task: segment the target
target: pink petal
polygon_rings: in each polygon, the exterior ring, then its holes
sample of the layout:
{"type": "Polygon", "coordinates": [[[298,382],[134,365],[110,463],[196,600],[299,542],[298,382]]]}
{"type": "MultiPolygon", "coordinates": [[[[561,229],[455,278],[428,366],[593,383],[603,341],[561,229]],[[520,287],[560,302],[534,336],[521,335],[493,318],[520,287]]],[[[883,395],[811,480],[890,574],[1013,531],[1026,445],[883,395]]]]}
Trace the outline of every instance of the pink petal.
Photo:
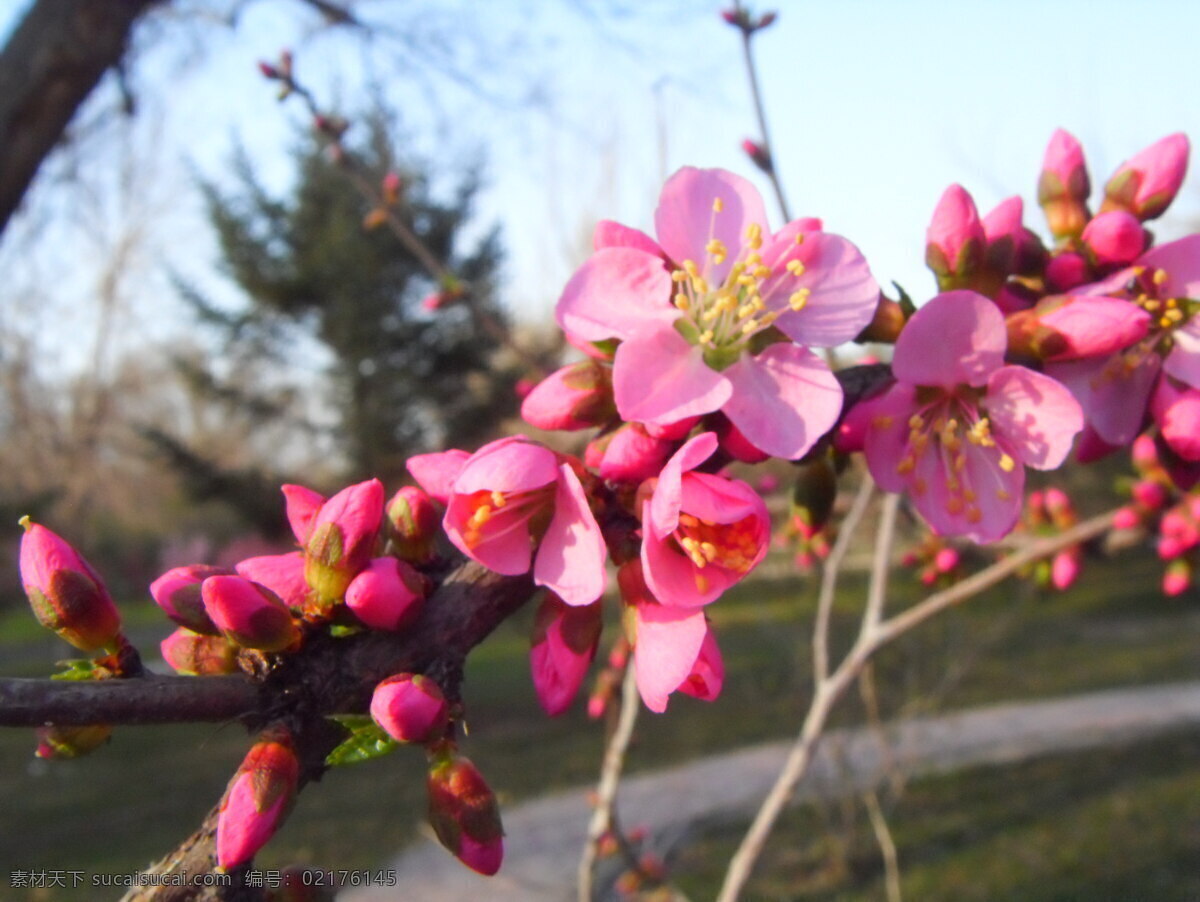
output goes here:
{"type": "Polygon", "coordinates": [[[1149,328],[1150,314],[1128,301],[1104,296],[1076,295],[1069,298],[1062,306],[1039,316],[1041,322],[1060,333],[1067,339],[1068,349],[1055,357],[1057,361],[1104,355],[1126,348],[1145,337],[1149,328]]]}
{"type": "Polygon", "coordinates": [[[853,243],[837,235],[810,232],[798,246],[793,236],[773,243],[763,251],[763,262],[777,273],[763,284],[761,294],[768,308],[785,311],[775,323],[784,333],[801,344],[813,347],[832,347],[854,339],[871,321],[879,301],[879,288],[864,257],[853,243]],[[791,295],[802,288],[810,291],[805,307],[799,311],[789,311],[788,304],[791,295]],[[798,277],[788,273],[786,266],[790,260],[798,260],[806,267],[798,277]]]}
{"type": "Polygon", "coordinates": [[[1083,413],[1079,404],[1067,389],[1054,379],[1020,366],[1006,366],[995,372],[989,380],[985,401],[993,432],[1002,436],[1017,453],[1017,460],[1040,470],[1054,469],[1062,463],[1070,452],[1073,440],[1083,427],[1083,413]]]}
{"type": "Polygon", "coordinates": [[[670,534],[677,527],[682,497],[682,474],[693,469],[712,455],[719,444],[715,433],[707,432],[695,436],[676,451],[663,467],[649,503],[648,518],[643,525],[655,536],[660,538],[670,534]]]}
{"type": "Polygon", "coordinates": [[[732,396],[721,409],[749,441],[765,453],[785,459],[796,459],[804,455],[816,441],[833,427],[841,411],[843,395],[840,384],[822,359],[807,349],[785,342],[771,345],[755,357],[745,356],[723,373],[732,385],[732,396]]]}
{"type": "Polygon", "coordinates": [[[707,473],[690,472],[684,475],[681,488],[681,510],[710,523],[723,524],[736,523],[750,516],[756,516],[766,527],[768,519],[765,503],[755,490],[745,482],[707,473]]]}
{"type": "Polygon", "coordinates": [[[688,677],[678,688],[679,691],[702,700],[710,701],[718,697],[723,685],[725,670],[721,653],[710,624],[709,624],[701,649],[688,677]]]}
{"type": "Polygon", "coordinates": [[[690,608],[706,605],[718,599],[726,590],[739,581],[742,575],[715,564],[699,569],[678,549],[673,538],[660,538],[648,533],[643,538],[641,557],[645,581],[654,595],[664,606],[690,608]]]}
{"type": "Polygon", "coordinates": [[[1007,335],[1003,316],[989,299],[968,289],[939,294],[918,310],[905,326],[897,342],[893,362],[893,372],[898,380],[918,385],[952,387],[962,383],[975,386],[984,385],[991,374],[1002,365],[1007,343],[1007,335]]]}
{"type": "Polygon", "coordinates": [[[1023,234],[1023,201],[1019,195],[1007,198],[1001,202],[983,218],[982,225],[987,242],[992,243],[1004,237],[1009,237],[1018,242],[1023,234]]]}
{"type": "Polygon", "coordinates": [[[463,450],[453,449],[448,451],[417,455],[409,458],[406,463],[406,468],[419,485],[434,499],[445,505],[453,489],[454,481],[471,455],[463,450]]]}
{"type": "Polygon", "coordinates": [[[1046,373],[1066,386],[1079,402],[1089,423],[1101,439],[1108,444],[1121,446],[1129,443],[1141,430],[1151,389],[1158,374],[1160,359],[1155,353],[1143,354],[1133,370],[1127,371],[1119,362],[1109,357],[1047,364],[1046,373]]]}
{"type": "Polygon", "coordinates": [[[1018,463],[1008,472],[999,464],[1003,453],[1016,456],[998,437],[996,447],[965,446],[966,467],[955,474],[961,491],[950,493],[949,482],[952,468],[939,441],[931,441],[927,452],[918,459],[909,490],[913,504],[937,534],[947,536],[963,536],[980,543],[995,541],[1011,531],[1019,516],[1023,500],[1024,468],[1018,463]],[[972,492],[975,498],[970,504],[954,505],[951,500],[953,494],[962,496],[964,490],[972,492]],[[971,508],[978,509],[978,517],[971,517],[971,508]]]}
{"type": "Polygon", "coordinates": [[[663,259],[663,251],[652,238],[640,230],[609,220],[601,220],[596,225],[593,234],[593,247],[596,252],[604,248],[621,247],[633,248],[663,259]]]}
{"type": "Polygon", "coordinates": [[[295,538],[302,544],[306,543],[310,533],[312,521],[326,500],[324,496],[314,490],[298,485],[286,484],[281,487],[285,498],[287,517],[295,538]]]}
{"type": "Polygon", "coordinates": [[[610,338],[627,339],[653,323],[672,323],[680,314],[671,304],[672,282],[661,258],[635,248],[613,247],[596,251],[576,272],[568,282],[556,306],[556,320],[565,332],[588,341],[598,341],[610,338]]]}
{"type": "Polygon", "coordinates": [[[702,611],[685,611],[651,603],[635,605],[636,636],[634,654],[635,677],[643,701],[650,710],[660,713],[666,710],[669,695],[687,679],[700,653],[708,628],[702,611]]]}
{"type": "Polygon", "coordinates": [[[709,413],[718,409],[729,400],[732,390],[729,380],[706,365],[700,348],[689,343],[670,326],[643,331],[621,344],[615,355],[613,378],[615,399],[619,413],[624,420],[663,424],[673,423],[687,417],[709,413]]]}
{"type": "Polygon", "coordinates": [[[1151,270],[1162,269],[1167,273],[1167,280],[1161,287],[1164,297],[1173,297],[1200,298],[1200,234],[1193,234],[1152,249],[1142,256],[1138,262],[1151,270]]]}
{"type": "Polygon", "coordinates": [[[502,508],[488,520],[486,534],[475,546],[469,546],[463,536],[466,525],[475,508],[468,496],[455,494],[451,497],[444,520],[444,527],[447,537],[464,554],[491,570],[502,575],[519,575],[529,571],[532,559],[531,538],[528,525],[529,511],[513,514],[502,508]]]}
{"type": "Polygon", "coordinates": [[[916,399],[916,386],[898,382],[883,394],[862,404],[854,411],[864,410],[857,416],[869,419],[865,434],[864,450],[871,475],[883,490],[895,493],[903,492],[907,484],[906,478],[897,471],[897,466],[906,455],[909,433],[908,421],[919,408],[916,399]]]}
{"type": "Polygon", "coordinates": [[[498,491],[508,493],[525,492],[548,485],[558,478],[558,460],[552,451],[521,436],[502,439],[485,445],[466,462],[454,482],[454,494],[469,494],[480,491],[498,491]]]}
{"type": "Polygon", "coordinates": [[[1179,456],[1190,461],[1200,460],[1200,391],[1193,388],[1178,389],[1165,379],[1160,382],[1152,402],[1152,412],[1159,425],[1163,439],[1179,456]]]}
{"type": "Polygon", "coordinates": [[[659,243],[670,259],[681,265],[685,259],[692,259],[711,284],[723,282],[744,243],[748,225],[757,224],[765,236],[771,233],[761,197],[753,185],[744,179],[724,170],[683,167],[664,184],[655,215],[655,226],[659,243]],[[704,248],[713,237],[724,243],[728,251],[727,259],[721,264],[714,264],[704,248]],[[718,198],[724,207],[721,212],[714,212],[714,202],[718,198]]]}
{"type": "Polygon", "coordinates": [[[1174,334],[1174,345],[1164,361],[1164,372],[1194,388],[1200,388],[1200,316],[1195,316],[1174,334]]]}
{"type": "Polygon", "coordinates": [[[606,584],[606,547],[599,528],[589,507],[586,496],[576,474],[568,464],[564,463],[559,466],[560,475],[556,489],[554,514],[540,545],[534,567],[534,582],[553,590],[566,604],[576,606],[591,604],[603,594],[606,584]]]}

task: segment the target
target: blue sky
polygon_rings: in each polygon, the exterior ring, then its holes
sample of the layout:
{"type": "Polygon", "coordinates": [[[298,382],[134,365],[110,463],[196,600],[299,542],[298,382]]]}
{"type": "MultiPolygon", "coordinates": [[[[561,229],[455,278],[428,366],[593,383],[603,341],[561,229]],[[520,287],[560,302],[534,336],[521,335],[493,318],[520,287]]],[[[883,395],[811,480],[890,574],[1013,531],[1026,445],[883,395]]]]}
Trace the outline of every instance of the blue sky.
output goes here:
{"type": "MultiPolygon", "coordinates": [[[[324,97],[354,98],[373,77],[403,109],[417,152],[460,159],[483,152],[488,186],[480,205],[480,225],[501,224],[507,249],[505,299],[523,318],[546,318],[562,285],[586,252],[591,225],[600,217],[648,228],[662,178],[681,165],[724,166],[761,181],[738,148],[756,130],[735,32],[719,19],[720,4],[674,0],[596,4],[580,0],[450,1],[431,6],[429,35],[475,57],[476,91],[441,78],[430,91],[375,43],[367,54],[359,42],[314,38],[293,4],[251,3],[237,30],[199,26],[188,38],[205,50],[194,65],[180,65],[181,53],[147,55],[141,86],[170,87],[170,103],[148,103],[165,184],[180,186],[174,226],[190,238],[162,243],[155,253],[204,270],[215,261],[194,203],[185,199],[195,169],[218,179],[236,134],[275,183],[286,184],[289,125],[301,119],[299,107],[279,108],[253,66],[285,45],[296,48],[305,80],[324,97]]],[[[1044,146],[1055,127],[1065,126],[1083,141],[1097,190],[1117,163],[1173,130],[1200,136],[1194,57],[1200,4],[1083,2],[891,0],[785,1],[760,7],[779,10],[779,21],[756,40],[777,161],[795,214],[814,215],[861,246],[881,283],[898,280],[919,300],[933,285],[922,264],[924,227],[942,190],[953,181],[968,187],[983,211],[1014,192],[1026,198],[1026,224],[1042,229],[1033,194],[1044,146]]],[[[1194,176],[1160,231],[1175,235],[1197,217],[1200,190],[1194,176]]],[[[168,320],[174,307],[159,304],[157,315],[168,320]]]]}

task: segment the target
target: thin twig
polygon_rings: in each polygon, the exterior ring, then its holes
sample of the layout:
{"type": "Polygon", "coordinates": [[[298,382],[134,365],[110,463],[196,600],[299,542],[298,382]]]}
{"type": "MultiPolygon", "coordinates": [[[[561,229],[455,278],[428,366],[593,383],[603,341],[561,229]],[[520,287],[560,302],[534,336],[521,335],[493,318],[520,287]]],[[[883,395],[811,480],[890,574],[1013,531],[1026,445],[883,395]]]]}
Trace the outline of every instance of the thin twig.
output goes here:
{"type": "Polygon", "coordinates": [[[830,619],[841,565],[873,495],[874,481],[864,470],[859,488],[851,507],[843,521],[837,538],[822,568],[822,579],[813,631],[814,680],[818,683],[828,677],[828,639],[830,619]]]}
{"type": "Polygon", "coordinates": [[[900,495],[888,493],[885,497],[882,507],[873,558],[867,602],[864,612],[864,628],[871,629],[878,625],[882,619],[884,609],[887,584],[895,533],[895,527],[899,507],[900,495]]]}
{"type": "Polygon", "coordinates": [[[885,816],[882,810],[877,794],[873,789],[864,794],[863,800],[882,855],[885,871],[885,884],[888,902],[902,902],[899,866],[897,850],[885,816]]]}
{"type": "Polygon", "coordinates": [[[589,826],[577,873],[578,902],[592,902],[594,871],[600,840],[613,824],[617,790],[640,705],[634,668],[631,662],[627,667],[623,682],[621,708],[617,724],[605,750],[594,811],[589,826]]]}
{"type": "MultiPolygon", "coordinates": [[[[774,162],[774,155],[769,135],[764,105],[752,48],[752,41],[755,31],[748,29],[741,29],[743,56],[761,138],[760,145],[764,152],[769,166],[764,169],[772,184],[780,210],[785,222],[791,222],[790,210],[774,162]]],[[[735,9],[741,11],[743,7],[739,0],[735,5],[735,9]]]]}
{"type": "Polygon", "coordinates": [[[1039,540],[948,589],[933,595],[903,612],[870,627],[865,618],[858,639],[834,672],[815,686],[812,700],[800,732],[776,781],[730,862],[717,902],[735,902],[749,877],[777,818],[805,774],[829,716],[838,700],[878,650],[939,612],[963,601],[994,585],[1029,564],[1072,545],[1099,536],[1111,527],[1115,509],[1087,520],[1059,535],[1039,540]]]}

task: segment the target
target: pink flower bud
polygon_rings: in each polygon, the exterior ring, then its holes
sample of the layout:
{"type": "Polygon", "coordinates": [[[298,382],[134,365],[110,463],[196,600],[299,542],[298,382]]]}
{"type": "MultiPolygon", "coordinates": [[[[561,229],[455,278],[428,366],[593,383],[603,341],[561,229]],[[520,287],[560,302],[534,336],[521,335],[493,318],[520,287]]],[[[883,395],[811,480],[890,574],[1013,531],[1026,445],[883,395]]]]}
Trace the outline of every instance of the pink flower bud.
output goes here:
{"type": "Polygon", "coordinates": [[[379,480],[373,479],[344,489],[323,504],[311,523],[311,532],[305,545],[306,559],[305,575],[310,586],[324,602],[334,602],[341,599],[353,578],[366,567],[373,556],[383,515],[384,489],[379,480]]]}
{"type": "Polygon", "coordinates": [[[1138,503],[1148,510],[1153,511],[1159,510],[1168,501],[1168,494],[1164,486],[1156,481],[1148,480],[1140,480],[1133,485],[1132,496],[1138,503]]]}
{"type": "Polygon", "coordinates": [[[430,822],[441,843],[467,866],[481,874],[491,876],[499,870],[503,856],[503,832],[498,805],[494,795],[475,766],[466,758],[456,756],[434,765],[429,772],[427,783],[430,822]]]}
{"type": "Polygon", "coordinates": [[[1140,526],[1141,522],[1141,517],[1137,511],[1130,507],[1123,507],[1117,511],[1113,518],[1113,528],[1123,530],[1134,529],[1140,526]]]}
{"type": "Polygon", "coordinates": [[[213,675],[234,673],[237,669],[237,648],[221,636],[201,635],[180,627],[159,644],[163,660],[180,675],[213,675]]]}
{"type": "Polygon", "coordinates": [[[314,490],[298,485],[286,484],[281,487],[285,498],[287,518],[298,543],[305,544],[311,531],[312,521],[326,500],[324,496],[314,490]]]}
{"type": "Polygon", "coordinates": [[[1200,390],[1162,378],[1152,396],[1150,410],[1159,427],[1162,439],[1173,452],[1186,461],[1200,461],[1200,390]]]}
{"type": "Polygon", "coordinates": [[[345,593],[345,603],[360,621],[373,629],[399,631],[411,624],[421,612],[427,589],[424,578],[408,564],[391,557],[375,558],[350,584],[345,593]]]}
{"type": "Polygon", "coordinates": [[[959,185],[954,184],[946,189],[938,203],[926,235],[926,263],[938,278],[939,287],[944,291],[969,285],[969,280],[979,269],[983,259],[986,237],[974,202],[969,193],[959,185]]]}
{"type": "Polygon", "coordinates": [[[773,171],[773,160],[767,150],[762,144],[747,138],[741,142],[742,150],[755,166],[763,172],[769,174],[773,171]]]}
{"type": "Polygon", "coordinates": [[[531,641],[530,662],[533,681],[540,703],[548,715],[556,716],[566,711],[574,699],[596,654],[602,626],[601,602],[583,606],[568,606],[552,593],[548,593],[537,612],[531,641]]]}
{"type": "Polygon", "coordinates": [[[220,804],[216,834],[218,866],[225,871],[245,864],[266,844],[287,816],[295,796],[300,769],[290,736],[284,729],[266,731],[250,750],[232,779],[220,804]]]}
{"type": "Polygon", "coordinates": [[[523,401],[531,393],[538,383],[531,379],[526,377],[522,377],[517,379],[513,386],[513,392],[518,400],[523,401]]]}
{"type": "Polygon", "coordinates": [[[1075,252],[1065,252],[1053,256],[1048,262],[1045,274],[1048,287],[1054,292],[1065,293],[1090,280],[1092,274],[1090,266],[1084,256],[1075,252]]]}
{"type": "Polygon", "coordinates": [[[956,549],[949,547],[945,547],[938,550],[934,557],[933,564],[935,570],[939,573],[944,574],[949,573],[957,567],[960,561],[960,557],[959,553],[956,549]]]}
{"type": "Polygon", "coordinates": [[[1051,564],[1051,583],[1056,590],[1063,591],[1070,587],[1076,580],[1080,571],[1080,556],[1077,549],[1068,549],[1055,555],[1051,564]]]}
{"type": "Polygon", "coordinates": [[[82,651],[91,651],[112,646],[121,634],[120,616],[112,599],[99,576],[79,553],[61,537],[25,517],[20,521],[25,530],[20,544],[19,564],[21,579],[35,616],[42,625],[82,651]]]}
{"type": "Polygon", "coordinates": [[[548,430],[578,430],[603,425],[616,416],[610,368],[592,360],[587,360],[560,369],[539,383],[525,398],[521,407],[521,417],[535,427],[548,430]]]}
{"type": "Polygon", "coordinates": [[[1147,236],[1138,219],[1126,211],[1114,209],[1099,214],[1090,221],[1083,231],[1081,239],[1099,266],[1122,266],[1132,263],[1143,251],[1147,242],[1147,236]]]}
{"type": "Polygon", "coordinates": [[[1090,183],[1081,146],[1075,138],[1064,130],[1058,128],[1053,135],[1047,148],[1038,184],[1038,200],[1044,211],[1052,234],[1059,238],[1074,237],[1081,233],[1088,220],[1087,200],[1090,193],[1090,183]]]}
{"type": "Polygon", "coordinates": [[[381,190],[383,201],[386,205],[395,205],[399,201],[403,187],[403,182],[398,173],[391,171],[384,176],[381,182],[381,190]]]}
{"type": "Polygon", "coordinates": [[[1044,501],[1047,511],[1052,518],[1074,517],[1074,509],[1069,497],[1064,491],[1051,485],[1044,493],[1044,501]]]}
{"type": "Polygon", "coordinates": [[[259,61],[257,64],[260,72],[264,77],[270,80],[277,80],[280,76],[279,70],[274,66],[264,61],[259,61]]]}
{"type": "Polygon", "coordinates": [[[111,740],[112,726],[106,725],[62,726],[50,725],[35,729],[38,742],[35,755],[43,759],[66,759],[84,756],[111,740]]]}
{"type": "Polygon", "coordinates": [[[311,591],[305,578],[305,558],[302,552],[291,552],[280,555],[265,555],[245,559],[235,564],[236,574],[272,590],[291,610],[300,611],[307,609],[311,591]]]}
{"type": "Polygon", "coordinates": [[[435,555],[436,540],[440,530],[441,515],[432,498],[427,492],[417,486],[405,486],[398,491],[387,504],[386,515],[391,527],[391,541],[394,553],[403,560],[415,564],[429,563],[435,555]]]}
{"type": "Polygon", "coordinates": [[[265,587],[239,576],[213,576],[203,582],[201,589],[206,612],[228,640],[242,647],[271,652],[283,651],[299,642],[300,633],[288,609],[275,593],[265,587]]]}
{"type": "Polygon", "coordinates": [[[1171,562],[1165,570],[1162,583],[1162,591],[1169,597],[1175,597],[1187,591],[1191,586],[1193,573],[1191,564],[1185,558],[1179,558],[1171,562]]]}
{"type": "Polygon", "coordinates": [[[370,706],[370,713],[375,722],[397,741],[408,743],[427,743],[441,739],[449,725],[448,705],[437,683],[424,675],[403,673],[389,677],[376,686],[370,706]]]}
{"type": "Polygon", "coordinates": [[[651,437],[642,423],[626,423],[590,442],[585,451],[585,463],[597,470],[602,479],[615,482],[637,484],[659,473],[674,447],[672,441],[651,437]]]}
{"type": "Polygon", "coordinates": [[[150,594],[171,620],[194,632],[213,635],[220,632],[212,622],[205,610],[201,596],[201,583],[211,575],[231,575],[229,570],[208,565],[188,565],[171,569],[156,579],[150,586],[150,594]]]}
{"type": "Polygon", "coordinates": [[[1182,183],[1187,168],[1190,146],[1187,137],[1182,133],[1174,133],[1146,148],[1120,166],[1105,186],[1105,199],[1100,211],[1126,210],[1142,221],[1153,219],[1162,214],[1174,199],[1182,183]]]}

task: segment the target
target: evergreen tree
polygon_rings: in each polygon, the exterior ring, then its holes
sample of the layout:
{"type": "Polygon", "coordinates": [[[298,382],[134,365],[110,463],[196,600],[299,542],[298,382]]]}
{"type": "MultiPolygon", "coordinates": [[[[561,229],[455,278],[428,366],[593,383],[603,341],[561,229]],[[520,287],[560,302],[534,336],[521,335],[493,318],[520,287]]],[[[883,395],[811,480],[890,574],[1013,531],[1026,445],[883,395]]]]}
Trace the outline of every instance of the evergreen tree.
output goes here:
{"type": "MultiPolygon", "coordinates": [[[[499,341],[494,330],[482,331],[463,303],[428,312],[420,303],[438,285],[387,228],[365,229],[363,220],[373,208],[315,133],[303,140],[296,154],[297,180],[290,197],[276,198],[266,192],[243,154],[234,161],[238,185],[232,192],[205,185],[210,214],[224,257],[224,268],[245,294],[247,307],[235,316],[217,313],[193,292],[185,293],[205,321],[221,326],[233,356],[248,346],[286,362],[294,350],[295,329],[305,329],[331,352],[330,376],[339,443],[350,468],[345,478],[399,478],[408,455],[443,447],[475,447],[495,433],[499,421],[515,411],[514,373],[497,367],[499,341]]],[[[434,196],[428,172],[417,166],[397,166],[392,151],[392,125],[385,114],[369,115],[343,139],[363,176],[377,185],[388,171],[398,172],[403,182],[402,199],[393,209],[444,266],[471,285],[471,304],[503,330],[505,319],[494,300],[494,277],[501,252],[495,229],[466,249],[461,237],[479,182],[474,172],[462,178],[448,201],[434,196]]]]}

